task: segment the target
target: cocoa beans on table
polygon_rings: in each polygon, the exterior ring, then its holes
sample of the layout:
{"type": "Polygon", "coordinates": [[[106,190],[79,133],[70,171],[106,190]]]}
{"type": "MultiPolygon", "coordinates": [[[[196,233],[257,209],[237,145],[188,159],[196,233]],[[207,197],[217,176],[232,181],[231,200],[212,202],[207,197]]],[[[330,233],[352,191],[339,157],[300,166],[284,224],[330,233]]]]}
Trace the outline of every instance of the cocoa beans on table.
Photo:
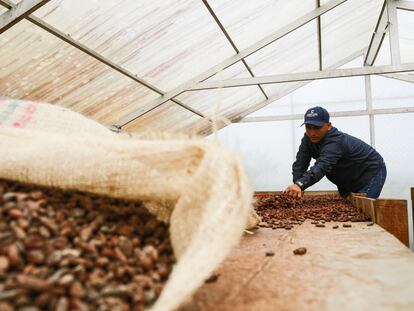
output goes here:
{"type": "Polygon", "coordinates": [[[284,194],[277,194],[266,197],[257,197],[255,203],[255,211],[261,216],[262,220],[259,224],[259,227],[266,227],[274,229],[282,228],[289,229],[296,225],[303,223],[306,219],[310,219],[316,227],[325,227],[325,222],[333,221],[338,222],[344,222],[367,221],[371,219],[364,215],[361,210],[355,207],[344,199],[335,195],[311,195],[305,196],[300,199],[294,199],[284,194]]]}

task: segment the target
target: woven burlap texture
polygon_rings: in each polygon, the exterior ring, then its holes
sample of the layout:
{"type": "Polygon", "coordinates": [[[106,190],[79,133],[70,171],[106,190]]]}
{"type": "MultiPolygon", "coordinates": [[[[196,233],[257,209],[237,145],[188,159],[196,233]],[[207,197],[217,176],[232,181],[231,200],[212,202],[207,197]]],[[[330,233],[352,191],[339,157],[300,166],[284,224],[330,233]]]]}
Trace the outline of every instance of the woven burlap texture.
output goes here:
{"type": "Polygon", "coordinates": [[[0,114],[3,118],[0,129],[0,178],[66,189],[73,189],[120,198],[141,200],[149,210],[160,219],[169,223],[172,244],[177,261],[165,287],[153,308],[157,311],[175,309],[188,299],[221,262],[238,241],[245,227],[254,226],[258,222],[251,208],[252,193],[246,176],[238,159],[215,143],[209,142],[203,139],[165,138],[158,134],[153,138],[114,133],[96,122],[61,107],[46,104],[6,100],[0,100],[0,114]],[[29,122],[16,124],[16,120],[21,119],[28,106],[32,105],[29,122]],[[10,104],[18,106],[11,114],[10,104]]]}

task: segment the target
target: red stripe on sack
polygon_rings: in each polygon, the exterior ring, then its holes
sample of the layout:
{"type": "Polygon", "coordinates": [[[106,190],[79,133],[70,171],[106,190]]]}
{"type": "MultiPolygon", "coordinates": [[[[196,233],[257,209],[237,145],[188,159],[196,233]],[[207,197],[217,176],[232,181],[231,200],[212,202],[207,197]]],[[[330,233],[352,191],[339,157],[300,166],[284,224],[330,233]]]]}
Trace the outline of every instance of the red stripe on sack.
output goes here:
{"type": "Polygon", "coordinates": [[[13,123],[13,127],[19,128],[23,128],[27,126],[27,125],[32,119],[34,113],[37,109],[37,103],[33,102],[31,102],[26,108],[24,113],[21,117],[20,119],[13,123]]]}

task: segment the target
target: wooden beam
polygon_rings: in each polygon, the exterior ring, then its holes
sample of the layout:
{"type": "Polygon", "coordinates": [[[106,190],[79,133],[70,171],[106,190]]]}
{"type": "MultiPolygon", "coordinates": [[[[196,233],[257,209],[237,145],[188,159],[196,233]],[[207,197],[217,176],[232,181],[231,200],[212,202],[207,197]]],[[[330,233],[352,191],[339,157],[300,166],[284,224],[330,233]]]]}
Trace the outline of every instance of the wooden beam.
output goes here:
{"type": "Polygon", "coordinates": [[[388,22],[386,6],[386,0],[384,1],[378,20],[374,31],[371,38],[370,44],[369,44],[367,53],[364,60],[364,65],[371,66],[373,65],[380,49],[388,27],[388,22]]]}
{"type": "Polygon", "coordinates": [[[301,81],[325,79],[362,76],[376,74],[380,74],[404,72],[414,71],[414,62],[397,65],[390,65],[380,66],[338,69],[330,69],[321,71],[305,72],[273,75],[260,77],[232,79],[226,80],[202,82],[190,88],[189,90],[201,90],[221,88],[237,87],[261,84],[270,84],[301,81]]]}
{"type": "Polygon", "coordinates": [[[23,0],[18,4],[7,11],[0,16],[0,34],[4,32],[33,12],[48,3],[51,0],[23,0]]]}
{"type": "Polygon", "coordinates": [[[197,83],[205,80],[219,72],[243,59],[285,36],[307,23],[321,15],[326,13],[348,0],[331,0],[331,1],[317,9],[312,11],[263,39],[247,48],[241,51],[237,54],[230,57],[213,67],[195,77],[191,80],[182,84],[161,97],[148,102],[148,105],[152,106],[152,108],[146,112],[142,114],[139,109],[131,113],[122,118],[115,123],[115,127],[122,127],[149,112],[155,109],[169,100],[179,95],[190,88],[197,83]]]}
{"type": "MultiPolygon", "coordinates": [[[[411,187],[411,195],[412,211],[412,215],[413,233],[414,231],[414,187],[411,187]]],[[[414,241],[412,241],[412,242],[414,246],[414,241]]]]}

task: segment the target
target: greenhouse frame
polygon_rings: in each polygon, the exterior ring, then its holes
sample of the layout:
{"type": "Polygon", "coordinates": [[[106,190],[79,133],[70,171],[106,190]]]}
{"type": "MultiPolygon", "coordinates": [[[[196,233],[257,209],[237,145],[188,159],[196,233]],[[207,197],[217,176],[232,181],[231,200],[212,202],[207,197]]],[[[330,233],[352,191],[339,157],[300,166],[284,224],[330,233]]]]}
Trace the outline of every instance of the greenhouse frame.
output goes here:
{"type": "MultiPolygon", "coordinates": [[[[150,139],[161,133],[191,140],[218,143],[223,148],[224,168],[228,150],[239,159],[255,195],[281,192],[292,183],[292,169],[305,129],[302,125],[305,112],[311,107],[320,106],[328,109],[333,126],[366,142],[383,156],[387,169],[387,177],[379,199],[406,203],[408,242],[403,242],[412,252],[414,248],[413,198],[414,194],[414,86],[414,0],[258,0],[254,1],[213,0],[0,0],[0,98],[10,105],[6,108],[0,107],[0,130],[29,121],[25,116],[13,124],[8,119],[20,101],[52,104],[96,122],[111,134],[150,139]]],[[[325,178],[307,190],[328,193],[336,191],[336,185],[325,178]]],[[[91,124],[77,128],[74,123],[65,130],[76,135],[95,127],[91,124]]],[[[201,149],[209,156],[210,149],[203,145],[188,156],[192,160],[201,149]]],[[[189,286],[192,290],[200,286],[199,281],[189,286]]],[[[162,296],[167,306],[175,304],[162,296]]],[[[53,114],[53,125],[61,120],[53,114]]],[[[184,297],[186,293],[177,293],[170,296],[184,297]]],[[[119,154],[119,162],[129,157],[119,154]]],[[[352,203],[365,205],[360,202],[356,198],[352,203]]],[[[173,159],[184,161],[174,154],[173,159]]],[[[243,234],[252,234],[249,228],[243,234]]]]}

